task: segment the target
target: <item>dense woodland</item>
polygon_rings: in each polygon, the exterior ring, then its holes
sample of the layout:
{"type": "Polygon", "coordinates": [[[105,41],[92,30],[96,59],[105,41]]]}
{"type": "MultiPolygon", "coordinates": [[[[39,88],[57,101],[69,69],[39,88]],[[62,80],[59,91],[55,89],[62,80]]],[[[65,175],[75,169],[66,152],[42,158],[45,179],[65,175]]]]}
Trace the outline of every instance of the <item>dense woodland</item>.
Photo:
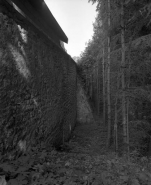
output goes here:
{"type": "Polygon", "coordinates": [[[94,33],[93,38],[89,41],[85,50],[81,55],[78,61],[78,69],[82,79],[83,85],[92,104],[93,109],[101,119],[102,115],[104,125],[108,127],[107,142],[107,148],[114,147],[116,152],[129,154],[132,151],[136,151],[141,155],[149,155],[151,152],[151,75],[151,4],[149,0],[90,0],[88,2],[97,3],[97,16],[94,25],[94,33]]]}

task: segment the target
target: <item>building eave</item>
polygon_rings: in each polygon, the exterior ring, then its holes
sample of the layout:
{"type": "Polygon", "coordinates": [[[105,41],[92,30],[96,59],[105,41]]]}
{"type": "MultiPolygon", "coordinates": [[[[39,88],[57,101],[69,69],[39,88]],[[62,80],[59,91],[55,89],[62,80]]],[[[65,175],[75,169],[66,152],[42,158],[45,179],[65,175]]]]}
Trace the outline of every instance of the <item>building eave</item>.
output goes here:
{"type": "Polygon", "coordinates": [[[27,16],[30,20],[36,24],[37,26],[38,27],[43,30],[48,37],[52,38],[53,36],[51,35],[55,35],[58,39],[58,40],[68,43],[68,39],[67,37],[58,23],[54,17],[44,1],[45,0],[5,0],[14,5],[12,6],[16,6],[16,8],[23,16],[27,16]]]}

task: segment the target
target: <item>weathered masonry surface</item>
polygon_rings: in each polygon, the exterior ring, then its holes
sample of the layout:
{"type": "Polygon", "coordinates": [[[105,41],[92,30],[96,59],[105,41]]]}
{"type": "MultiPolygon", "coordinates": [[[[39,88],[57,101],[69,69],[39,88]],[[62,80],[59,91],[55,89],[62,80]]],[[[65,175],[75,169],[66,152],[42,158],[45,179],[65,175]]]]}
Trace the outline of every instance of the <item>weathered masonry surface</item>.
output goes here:
{"type": "Polygon", "coordinates": [[[3,150],[6,146],[13,147],[20,140],[26,139],[30,143],[31,140],[36,139],[37,142],[44,140],[51,144],[53,143],[57,144],[68,138],[75,125],[76,117],[76,65],[69,55],[56,45],[27,20],[20,15],[2,0],[0,0],[0,77],[0,147],[4,147],[3,150]]]}

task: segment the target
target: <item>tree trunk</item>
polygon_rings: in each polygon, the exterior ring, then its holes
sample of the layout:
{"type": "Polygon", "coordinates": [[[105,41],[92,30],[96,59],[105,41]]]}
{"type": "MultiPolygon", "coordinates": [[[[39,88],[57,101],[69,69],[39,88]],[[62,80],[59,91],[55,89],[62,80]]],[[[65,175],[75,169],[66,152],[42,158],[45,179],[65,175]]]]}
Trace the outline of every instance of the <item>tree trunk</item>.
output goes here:
{"type": "Polygon", "coordinates": [[[117,87],[116,91],[115,104],[115,113],[114,128],[114,138],[115,152],[118,152],[118,134],[117,125],[118,119],[118,115],[117,110],[118,112],[118,105],[117,107],[118,101],[118,97],[119,93],[118,93],[120,85],[120,72],[118,72],[117,77],[117,87]]]}
{"type": "Polygon", "coordinates": [[[127,123],[127,152],[128,160],[130,155],[129,146],[129,100],[127,97],[126,107],[127,117],[126,121],[127,121],[126,125],[127,123]]]}
{"type": "Polygon", "coordinates": [[[98,114],[98,118],[100,115],[99,116],[100,113],[100,90],[99,77],[99,58],[97,61],[97,100],[98,114]]]}
{"type": "Polygon", "coordinates": [[[86,87],[86,93],[88,93],[88,76],[86,72],[86,83],[85,81],[86,87]]]}
{"type": "Polygon", "coordinates": [[[105,67],[105,63],[104,48],[104,43],[103,45],[103,55],[102,62],[103,76],[103,123],[105,126],[106,120],[106,80],[105,75],[106,77],[105,73],[106,73],[105,67]]]}
{"type": "Polygon", "coordinates": [[[107,62],[107,101],[108,115],[107,113],[108,117],[108,132],[107,143],[107,147],[109,148],[111,141],[111,107],[110,92],[110,36],[109,31],[110,33],[110,0],[108,0],[108,47],[107,62]]]}
{"type": "Polygon", "coordinates": [[[123,137],[124,151],[126,151],[127,145],[127,128],[126,113],[126,103],[125,88],[125,35],[124,20],[124,8],[123,3],[124,5],[124,0],[121,0],[121,39],[122,51],[121,49],[122,53],[121,67],[122,75],[121,79],[122,87],[122,117],[123,133],[123,137]]]}
{"type": "Polygon", "coordinates": [[[90,81],[90,96],[92,99],[92,95],[93,91],[92,93],[93,89],[93,74],[91,74],[90,81]]]}
{"type": "MultiPolygon", "coordinates": [[[[126,109],[127,117],[126,121],[127,119],[127,151],[128,153],[127,152],[128,156],[128,160],[130,155],[129,146],[129,98],[127,95],[126,109]]],[[[131,52],[131,40],[129,44],[128,57],[128,83],[127,87],[129,90],[130,84],[130,78],[131,64],[131,58],[130,60],[131,52]]]]}

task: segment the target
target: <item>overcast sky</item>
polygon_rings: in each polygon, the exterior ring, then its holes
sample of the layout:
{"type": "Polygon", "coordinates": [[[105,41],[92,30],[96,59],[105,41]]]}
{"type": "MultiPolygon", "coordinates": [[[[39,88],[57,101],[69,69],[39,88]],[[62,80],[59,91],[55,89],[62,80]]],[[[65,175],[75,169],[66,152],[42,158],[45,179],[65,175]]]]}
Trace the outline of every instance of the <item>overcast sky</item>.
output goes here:
{"type": "Polygon", "coordinates": [[[68,44],[65,44],[65,48],[67,49],[68,55],[69,53],[72,57],[75,56],[79,56],[82,51],[84,51],[86,41],[87,42],[92,37],[93,33],[93,24],[95,20],[96,14],[96,4],[92,5],[92,3],[88,3],[88,0],[45,0],[46,3],[51,12],[63,30],[67,36],[69,41],[68,44]]]}

